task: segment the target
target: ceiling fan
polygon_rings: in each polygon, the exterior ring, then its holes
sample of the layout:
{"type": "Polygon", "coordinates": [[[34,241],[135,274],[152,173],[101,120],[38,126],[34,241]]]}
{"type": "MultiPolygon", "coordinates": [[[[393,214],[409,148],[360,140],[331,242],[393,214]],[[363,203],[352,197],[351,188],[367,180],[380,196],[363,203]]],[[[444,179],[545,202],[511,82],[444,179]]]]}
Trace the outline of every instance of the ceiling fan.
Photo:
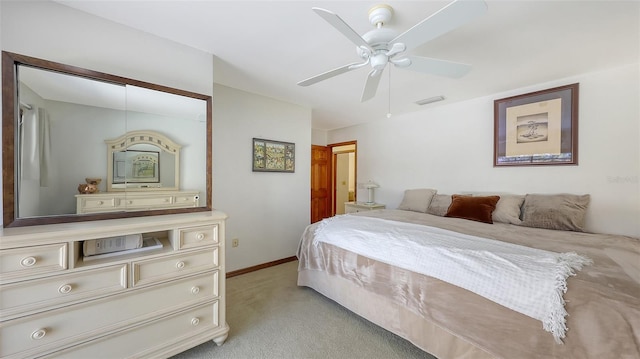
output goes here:
{"type": "Polygon", "coordinates": [[[357,54],[364,61],[351,63],[298,82],[299,86],[308,86],[341,74],[370,65],[372,68],[367,77],[361,101],[366,101],[374,97],[380,81],[381,75],[388,63],[392,63],[396,67],[431,74],[455,78],[462,77],[471,69],[470,65],[444,60],[409,55],[405,53],[423,44],[467,23],[483,14],[487,11],[487,4],[482,0],[455,0],[446,6],[417,24],[408,30],[398,35],[395,30],[383,27],[391,18],[394,10],[388,5],[377,5],[369,10],[369,21],[376,28],[361,36],[357,33],[335,13],[321,8],[315,7],[311,9],[320,16],[357,46],[357,54]]]}

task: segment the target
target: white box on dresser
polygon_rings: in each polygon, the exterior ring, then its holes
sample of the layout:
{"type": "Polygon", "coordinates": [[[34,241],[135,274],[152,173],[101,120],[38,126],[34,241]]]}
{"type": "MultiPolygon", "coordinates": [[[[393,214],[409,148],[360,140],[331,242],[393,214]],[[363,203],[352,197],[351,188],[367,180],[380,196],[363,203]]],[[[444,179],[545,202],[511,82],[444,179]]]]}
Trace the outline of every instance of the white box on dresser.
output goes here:
{"type": "Polygon", "coordinates": [[[46,225],[3,229],[0,235],[0,358],[27,358],[50,357],[82,358],[169,357],[211,339],[221,346],[230,331],[225,316],[225,214],[219,211],[46,225]],[[164,244],[161,249],[87,261],[83,261],[82,246],[84,240],[125,235],[137,233],[158,238],[164,244]]]}

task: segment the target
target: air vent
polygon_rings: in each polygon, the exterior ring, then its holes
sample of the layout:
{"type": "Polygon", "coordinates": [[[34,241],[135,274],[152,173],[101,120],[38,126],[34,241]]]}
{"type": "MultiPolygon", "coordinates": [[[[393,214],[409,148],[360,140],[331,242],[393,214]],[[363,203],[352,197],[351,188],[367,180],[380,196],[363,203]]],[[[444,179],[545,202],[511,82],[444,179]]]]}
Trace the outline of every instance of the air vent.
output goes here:
{"type": "Polygon", "coordinates": [[[432,97],[420,100],[415,102],[417,104],[422,106],[428,104],[445,100],[445,97],[443,96],[436,96],[432,97]]]}

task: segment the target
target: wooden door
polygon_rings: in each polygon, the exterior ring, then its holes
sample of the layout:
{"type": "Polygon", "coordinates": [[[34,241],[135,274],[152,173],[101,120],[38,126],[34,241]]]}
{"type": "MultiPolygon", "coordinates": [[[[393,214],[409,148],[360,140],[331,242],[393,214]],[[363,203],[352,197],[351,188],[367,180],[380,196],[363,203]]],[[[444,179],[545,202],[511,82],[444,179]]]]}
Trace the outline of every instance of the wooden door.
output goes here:
{"type": "Polygon", "coordinates": [[[331,169],[331,147],[312,145],[311,158],[311,224],[331,216],[331,196],[332,192],[331,169]]]}

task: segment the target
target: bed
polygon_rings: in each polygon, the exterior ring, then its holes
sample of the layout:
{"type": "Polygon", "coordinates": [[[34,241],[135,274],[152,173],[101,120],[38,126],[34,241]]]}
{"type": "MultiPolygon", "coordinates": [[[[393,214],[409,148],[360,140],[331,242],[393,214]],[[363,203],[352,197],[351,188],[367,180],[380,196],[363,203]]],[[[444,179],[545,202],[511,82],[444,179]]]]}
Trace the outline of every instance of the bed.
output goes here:
{"type": "MultiPolygon", "coordinates": [[[[448,216],[448,211],[458,203],[457,198],[469,199],[474,196],[438,195],[431,189],[431,196],[422,194],[420,202],[406,193],[399,209],[387,209],[336,216],[379,221],[390,229],[403,224],[419,225],[539,250],[561,253],[577,253],[590,261],[574,270],[566,279],[566,291],[563,295],[567,329],[560,341],[544,328],[540,321],[459,286],[426,274],[394,265],[392,261],[364,255],[335,244],[317,241],[317,233],[331,218],[308,226],[302,236],[297,254],[299,260],[298,285],[310,287],[366,319],[408,340],[421,349],[441,359],[460,358],[640,358],[640,239],[616,235],[586,233],[581,231],[582,217],[575,218],[576,211],[584,213],[587,204],[575,202],[566,207],[567,196],[546,197],[533,195],[505,196],[495,200],[488,223],[464,216],[448,216]],[[572,213],[560,229],[540,228],[557,226],[564,213],[558,211],[564,206],[572,213]],[[517,197],[510,206],[511,214],[500,218],[512,197],[517,197]],[[542,222],[530,221],[541,213],[542,222]],[[568,223],[572,230],[562,227],[568,223]]],[[[495,275],[488,270],[487,277],[495,275]]]]}

